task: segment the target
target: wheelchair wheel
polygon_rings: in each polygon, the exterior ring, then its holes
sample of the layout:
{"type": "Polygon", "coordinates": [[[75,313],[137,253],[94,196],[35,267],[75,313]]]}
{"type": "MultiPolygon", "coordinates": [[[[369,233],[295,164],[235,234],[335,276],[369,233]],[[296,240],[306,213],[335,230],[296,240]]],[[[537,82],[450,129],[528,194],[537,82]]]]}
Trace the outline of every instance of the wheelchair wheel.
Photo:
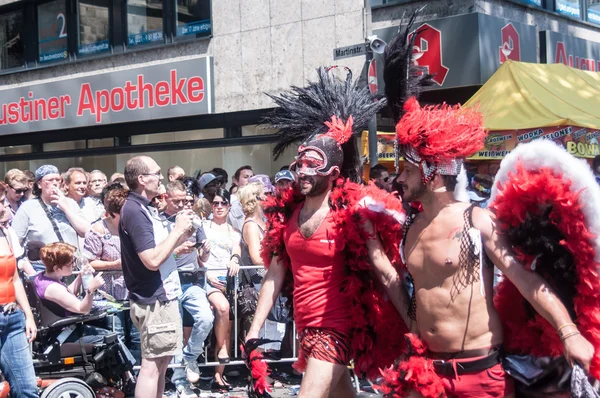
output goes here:
{"type": "Polygon", "coordinates": [[[65,378],[57,381],[44,390],[40,398],[95,398],[95,393],[90,387],[81,380],[74,378],[65,378]]]}

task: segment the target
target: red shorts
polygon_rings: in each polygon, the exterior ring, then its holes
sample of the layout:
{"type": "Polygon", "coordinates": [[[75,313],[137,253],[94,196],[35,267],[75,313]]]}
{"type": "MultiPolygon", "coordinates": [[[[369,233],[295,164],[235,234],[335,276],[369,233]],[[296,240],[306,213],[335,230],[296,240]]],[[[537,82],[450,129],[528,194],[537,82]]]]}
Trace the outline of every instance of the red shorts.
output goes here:
{"type": "Polygon", "coordinates": [[[307,327],[299,333],[299,356],[298,361],[294,366],[295,369],[301,372],[305,370],[308,359],[313,358],[331,363],[343,365],[348,365],[352,357],[351,340],[349,335],[332,329],[307,327]]]}
{"type": "MultiPolygon", "coordinates": [[[[490,368],[477,372],[451,376],[439,375],[446,391],[448,398],[473,398],[496,397],[504,397],[514,392],[514,387],[512,379],[507,375],[502,367],[501,363],[490,368]]],[[[475,357],[466,359],[446,360],[446,362],[463,363],[479,359],[484,357],[475,357]]]]}

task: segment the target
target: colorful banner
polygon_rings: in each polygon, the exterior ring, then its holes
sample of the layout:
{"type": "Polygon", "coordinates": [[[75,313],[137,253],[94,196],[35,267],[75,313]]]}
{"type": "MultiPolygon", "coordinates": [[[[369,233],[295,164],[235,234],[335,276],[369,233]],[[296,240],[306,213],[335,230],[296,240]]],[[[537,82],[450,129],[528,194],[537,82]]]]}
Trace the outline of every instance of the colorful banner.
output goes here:
{"type": "Polygon", "coordinates": [[[490,132],[485,141],[485,149],[479,152],[469,159],[478,160],[501,159],[519,144],[529,142],[536,139],[549,139],[562,146],[571,154],[577,157],[584,158],[593,158],[600,153],[599,146],[598,137],[600,137],[600,131],[574,126],[559,126],[517,131],[490,132]]]}
{"type": "MultiPolygon", "coordinates": [[[[600,153],[599,141],[600,137],[600,130],[588,129],[575,126],[557,126],[526,130],[514,131],[495,131],[488,134],[485,141],[485,148],[468,159],[471,160],[500,160],[519,144],[530,142],[537,139],[549,139],[567,149],[570,154],[580,158],[593,158],[600,153]]],[[[394,133],[378,132],[378,161],[394,161],[394,133]]],[[[364,156],[368,156],[368,133],[364,132],[362,136],[362,152],[364,156]]]]}

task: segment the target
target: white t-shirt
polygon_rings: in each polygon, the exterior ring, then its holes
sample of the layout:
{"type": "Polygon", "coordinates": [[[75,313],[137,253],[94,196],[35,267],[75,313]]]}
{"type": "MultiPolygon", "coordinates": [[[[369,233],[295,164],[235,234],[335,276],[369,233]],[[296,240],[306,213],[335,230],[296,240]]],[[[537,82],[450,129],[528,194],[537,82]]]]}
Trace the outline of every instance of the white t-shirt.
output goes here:
{"type": "MultiPolygon", "coordinates": [[[[40,241],[46,244],[54,243],[59,241],[51,222],[42,207],[38,199],[32,198],[21,205],[15,215],[13,221],[12,226],[21,245],[26,237],[28,241],[40,241]]],[[[65,213],[56,206],[51,205],[47,205],[50,215],[54,220],[61,235],[65,243],[68,243],[79,248],[78,234],[71,225],[65,213]]],[[[73,209],[74,212],[83,217],[80,207],[73,199],[66,198],[69,206],[73,209]]]]}
{"type": "Polygon", "coordinates": [[[241,234],[228,224],[226,229],[215,229],[216,225],[211,221],[204,221],[204,229],[207,239],[211,246],[210,254],[208,261],[203,264],[211,274],[217,276],[227,276],[227,269],[233,252],[233,247],[241,241],[241,234]],[[217,269],[215,268],[225,268],[220,270],[210,271],[212,269],[217,269]]]}

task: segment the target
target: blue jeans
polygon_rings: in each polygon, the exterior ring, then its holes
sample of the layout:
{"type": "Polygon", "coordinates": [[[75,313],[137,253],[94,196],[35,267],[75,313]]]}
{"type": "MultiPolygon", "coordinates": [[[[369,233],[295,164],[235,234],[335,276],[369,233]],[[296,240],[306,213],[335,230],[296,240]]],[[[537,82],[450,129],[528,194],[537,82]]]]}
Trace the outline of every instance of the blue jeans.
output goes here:
{"type": "Polygon", "coordinates": [[[24,314],[20,309],[7,315],[0,312],[0,367],[4,375],[10,386],[12,396],[19,397],[39,397],[36,382],[36,377],[33,365],[32,358],[25,332],[25,318],[24,314]]]}
{"type": "Polygon", "coordinates": [[[104,321],[104,328],[115,332],[119,336],[123,338],[125,345],[130,351],[138,365],[141,364],[141,350],[140,333],[133,323],[130,316],[129,310],[124,310],[117,313],[107,316],[104,321]]]}
{"type": "MultiPolygon", "coordinates": [[[[182,289],[183,293],[179,300],[180,306],[180,312],[183,313],[182,308],[188,311],[194,320],[193,328],[187,344],[183,350],[183,355],[176,355],[174,361],[178,364],[182,363],[182,359],[186,362],[194,362],[202,352],[203,344],[210,332],[213,326],[214,316],[207,298],[206,292],[201,286],[192,284],[183,284],[182,289]]],[[[172,379],[172,383],[176,386],[187,382],[184,368],[175,368],[172,379]]]]}

